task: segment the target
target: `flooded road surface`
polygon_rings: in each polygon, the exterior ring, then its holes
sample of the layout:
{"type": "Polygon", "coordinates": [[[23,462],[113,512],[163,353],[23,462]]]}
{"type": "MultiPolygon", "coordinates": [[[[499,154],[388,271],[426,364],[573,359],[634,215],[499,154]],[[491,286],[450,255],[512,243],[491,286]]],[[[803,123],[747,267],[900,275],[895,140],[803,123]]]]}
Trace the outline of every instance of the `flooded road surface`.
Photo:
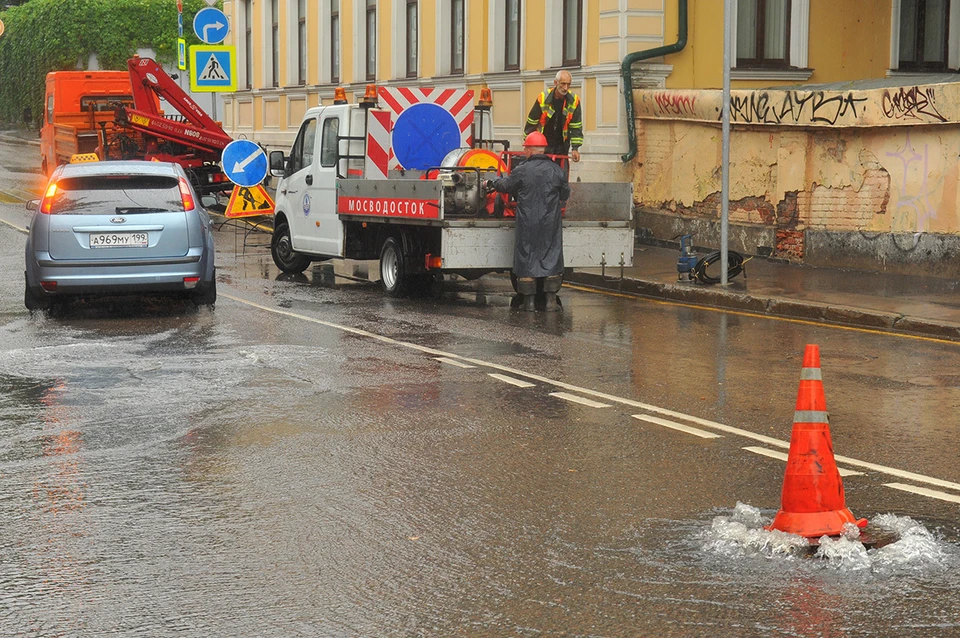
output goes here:
{"type": "MultiPolygon", "coordinates": [[[[0,583],[0,633],[12,635],[518,636],[942,636],[960,633],[960,505],[886,487],[903,479],[873,470],[844,478],[848,507],[897,533],[901,541],[868,553],[839,539],[812,559],[791,540],[762,529],[778,508],[784,463],[743,449],[759,442],[729,429],[705,439],[633,417],[666,409],[776,440],[789,440],[803,345],[819,342],[837,454],[957,484],[957,384],[912,382],[960,364],[958,347],[565,290],[563,314],[511,313],[509,281],[500,276],[450,284],[441,296],[393,300],[318,263],[302,278],[280,278],[262,247],[225,227],[218,235],[219,301],[214,311],[153,299],[75,305],[59,316],[29,315],[22,308],[22,282],[15,276],[0,283],[0,583]]],[[[0,257],[17,273],[24,237],[0,226],[0,257]]],[[[0,216],[16,222],[14,208],[2,207],[0,216]]]]}

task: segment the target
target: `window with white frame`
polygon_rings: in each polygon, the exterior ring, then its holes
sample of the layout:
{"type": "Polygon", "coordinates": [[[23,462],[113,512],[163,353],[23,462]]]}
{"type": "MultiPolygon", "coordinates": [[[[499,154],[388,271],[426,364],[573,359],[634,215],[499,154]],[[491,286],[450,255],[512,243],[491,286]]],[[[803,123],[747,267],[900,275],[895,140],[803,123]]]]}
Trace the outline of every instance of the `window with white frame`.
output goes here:
{"type": "Polygon", "coordinates": [[[252,0],[243,0],[242,7],[243,32],[244,64],[245,84],[247,89],[251,89],[253,82],[253,44],[252,27],[253,23],[252,12],[252,0]]]}
{"type": "Polygon", "coordinates": [[[521,0],[505,0],[504,5],[505,15],[504,30],[503,28],[505,52],[504,70],[519,70],[520,66],[521,12],[521,0]]]}
{"type": "Polygon", "coordinates": [[[450,46],[450,74],[463,74],[465,69],[465,0],[451,0],[451,14],[450,27],[451,39],[450,46]]]}
{"type": "Polygon", "coordinates": [[[810,0],[734,0],[736,7],[732,17],[732,32],[734,51],[732,67],[736,70],[735,76],[744,79],[752,77],[770,77],[779,75],[794,77],[803,70],[808,78],[808,51],[810,0]]]}
{"type": "Polygon", "coordinates": [[[906,71],[933,72],[944,72],[957,64],[951,62],[950,41],[949,37],[952,13],[951,4],[951,0],[899,0],[899,12],[895,17],[895,23],[898,22],[896,68],[906,71]]]}
{"type": "Polygon", "coordinates": [[[340,77],[340,0],[330,0],[330,15],[329,30],[330,52],[330,79],[331,83],[339,83],[340,77]]]}
{"type": "Polygon", "coordinates": [[[270,0],[270,20],[269,24],[270,32],[270,79],[269,86],[275,87],[279,87],[279,62],[280,58],[279,37],[279,0],[270,0]]]}
{"type": "Polygon", "coordinates": [[[367,80],[376,80],[377,60],[376,58],[377,42],[376,32],[377,28],[377,5],[376,0],[366,0],[366,4],[364,21],[365,27],[365,76],[367,80]]]}
{"type": "Polygon", "coordinates": [[[405,59],[406,63],[405,74],[407,78],[415,78],[418,74],[418,35],[419,31],[418,10],[418,0],[406,0],[405,11],[405,59]]]}
{"type": "Polygon", "coordinates": [[[298,70],[298,84],[302,85],[306,84],[307,76],[307,40],[306,17],[306,0],[297,0],[297,14],[298,62],[297,66],[298,70]]]}
{"type": "Polygon", "coordinates": [[[563,0],[562,13],[563,17],[562,38],[562,56],[561,65],[566,66],[580,66],[581,62],[582,28],[582,0],[563,0]]]}

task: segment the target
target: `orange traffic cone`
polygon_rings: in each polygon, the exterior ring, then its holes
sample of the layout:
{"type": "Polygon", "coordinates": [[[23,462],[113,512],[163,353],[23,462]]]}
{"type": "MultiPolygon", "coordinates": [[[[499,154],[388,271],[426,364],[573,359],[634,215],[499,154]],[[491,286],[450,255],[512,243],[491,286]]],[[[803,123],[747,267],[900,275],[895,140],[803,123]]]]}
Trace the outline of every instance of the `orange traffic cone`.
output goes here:
{"type": "Polygon", "coordinates": [[[787,464],[782,491],[781,507],[770,528],[811,538],[840,535],[844,524],[853,523],[862,528],[868,523],[865,519],[857,520],[845,504],[844,490],[834,456],[828,422],[820,365],[819,349],[817,345],[807,345],[805,350],[787,464]]]}

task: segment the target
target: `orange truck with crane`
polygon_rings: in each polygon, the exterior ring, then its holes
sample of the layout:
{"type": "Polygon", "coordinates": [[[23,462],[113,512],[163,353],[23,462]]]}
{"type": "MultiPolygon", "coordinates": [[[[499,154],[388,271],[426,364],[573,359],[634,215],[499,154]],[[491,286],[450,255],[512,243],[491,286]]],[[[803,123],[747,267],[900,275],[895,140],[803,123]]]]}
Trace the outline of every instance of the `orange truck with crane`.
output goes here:
{"type": "Polygon", "coordinates": [[[46,80],[45,104],[41,138],[42,170],[48,177],[58,165],[69,163],[74,156],[95,154],[98,159],[139,159],[177,162],[185,169],[198,193],[205,194],[229,190],[232,186],[219,165],[221,151],[233,140],[163,69],[157,62],[149,58],[134,57],[128,60],[128,71],[59,71],[48,73],[46,80]],[[176,110],[178,114],[166,114],[161,108],[161,98],[176,110]]]}

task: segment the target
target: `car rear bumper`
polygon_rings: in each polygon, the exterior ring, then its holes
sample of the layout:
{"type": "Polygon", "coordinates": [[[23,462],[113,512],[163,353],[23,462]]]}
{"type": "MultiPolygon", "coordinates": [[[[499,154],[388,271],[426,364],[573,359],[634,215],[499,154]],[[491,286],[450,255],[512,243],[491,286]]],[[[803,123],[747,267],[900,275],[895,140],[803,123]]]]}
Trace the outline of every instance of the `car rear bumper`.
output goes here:
{"type": "Polygon", "coordinates": [[[33,290],[48,296],[139,293],[188,291],[207,285],[213,276],[213,271],[202,254],[192,254],[181,258],[132,263],[107,263],[85,264],[81,262],[62,262],[50,259],[48,255],[37,255],[33,268],[27,267],[27,285],[33,290]],[[42,288],[41,282],[56,281],[56,289],[52,291],[42,288]],[[185,279],[199,278],[199,282],[185,284],[185,279]]]}

